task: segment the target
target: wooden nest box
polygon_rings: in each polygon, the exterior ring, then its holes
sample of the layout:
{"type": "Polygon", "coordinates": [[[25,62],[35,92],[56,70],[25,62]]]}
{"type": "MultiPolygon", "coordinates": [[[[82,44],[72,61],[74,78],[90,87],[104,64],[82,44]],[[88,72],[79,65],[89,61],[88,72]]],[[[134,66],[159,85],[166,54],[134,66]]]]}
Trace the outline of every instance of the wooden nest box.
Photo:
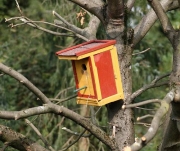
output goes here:
{"type": "Polygon", "coordinates": [[[59,59],[66,59],[72,61],[73,70],[75,79],[78,96],[77,97],[77,104],[81,104],[97,106],[101,106],[124,98],[121,79],[116,48],[115,46],[116,40],[94,40],[90,41],[59,51],[55,53],[58,55],[59,59]]]}

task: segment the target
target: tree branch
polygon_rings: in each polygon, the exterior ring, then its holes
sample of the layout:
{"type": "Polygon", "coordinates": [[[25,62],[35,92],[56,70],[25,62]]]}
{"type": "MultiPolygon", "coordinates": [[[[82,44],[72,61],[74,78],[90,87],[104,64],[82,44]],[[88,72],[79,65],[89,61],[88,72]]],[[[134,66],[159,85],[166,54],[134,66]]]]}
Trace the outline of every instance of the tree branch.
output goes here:
{"type": "Polygon", "coordinates": [[[84,30],[85,29],[81,29],[72,24],[71,24],[58,14],[57,12],[53,11],[53,15],[54,15],[59,19],[62,21],[56,20],[54,20],[54,23],[57,25],[59,25],[67,28],[72,32],[77,34],[81,36],[81,38],[85,40],[86,41],[90,40],[88,39],[89,38],[85,36],[86,34],[84,30]]]}
{"type": "MultiPolygon", "coordinates": [[[[75,132],[65,127],[62,128],[62,129],[67,132],[73,135],[80,136],[81,134],[77,132],[75,132]]],[[[90,137],[91,134],[85,134],[87,135],[83,135],[80,137],[90,137]]]]}
{"type": "Polygon", "coordinates": [[[128,99],[128,103],[130,100],[130,102],[135,99],[135,98],[141,94],[145,91],[151,88],[159,87],[163,85],[168,85],[169,83],[169,81],[166,81],[157,83],[158,81],[170,75],[170,73],[168,73],[166,74],[154,79],[150,84],[144,86],[138,90],[133,93],[128,99]]]}
{"type": "Polygon", "coordinates": [[[68,0],[80,6],[91,13],[98,17],[103,23],[104,21],[104,19],[102,9],[104,4],[103,1],[99,0],[88,1],[86,0],[68,0]]]}
{"type": "Polygon", "coordinates": [[[158,99],[151,99],[153,100],[148,100],[137,103],[125,105],[122,106],[122,109],[131,108],[132,108],[144,105],[151,103],[159,103],[162,101],[158,99]]]}
{"type": "Polygon", "coordinates": [[[51,103],[47,97],[37,88],[31,83],[23,76],[19,73],[6,66],[1,63],[0,64],[0,70],[5,73],[11,76],[21,82],[31,91],[39,98],[45,103],[48,103],[43,106],[36,107],[28,109],[21,111],[1,111],[0,113],[0,117],[6,119],[16,119],[25,118],[30,116],[48,113],[52,113],[61,115],[67,117],[67,118],[72,120],[80,125],[90,132],[96,137],[108,146],[113,150],[115,150],[117,147],[115,142],[103,131],[95,125],[88,119],[87,119],[72,111],[62,106],[59,106],[51,103]]]}
{"type": "Polygon", "coordinates": [[[148,1],[152,7],[158,17],[163,28],[164,33],[166,34],[168,38],[171,42],[172,44],[173,40],[173,36],[172,32],[173,32],[175,31],[169,19],[168,18],[168,17],[163,9],[163,8],[159,1],[157,0],[148,0],[148,1]]]}
{"type": "MultiPolygon", "coordinates": [[[[134,32],[134,36],[133,45],[135,46],[146,34],[155,22],[157,19],[157,17],[154,11],[153,10],[152,8],[148,13],[148,14],[144,16],[137,26],[135,27],[134,32]]],[[[170,8],[173,9],[178,8],[176,1],[178,0],[172,1],[174,0],[161,0],[160,2],[165,12],[169,10],[170,8]]]]}
{"type": "Polygon", "coordinates": [[[65,151],[66,150],[76,143],[83,135],[86,131],[85,129],[78,137],[77,139],[65,148],[59,151],[65,151]]]}
{"type": "Polygon", "coordinates": [[[33,129],[43,142],[48,148],[49,150],[54,151],[55,151],[49,144],[47,141],[42,135],[36,127],[27,119],[25,119],[25,122],[33,129]]]}
{"type": "Polygon", "coordinates": [[[44,103],[50,103],[49,99],[36,87],[26,78],[22,75],[16,71],[9,67],[1,63],[0,64],[0,71],[4,72],[4,73],[9,75],[21,83],[25,86],[38,97],[38,99],[42,100],[44,103]]]}
{"type": "Polygon", "coordinates": [[[52,113],[64,116],[79,124],[80,125],[90,132],[96,137],[112,149],[112,150],[116,148],[116,145],[114,141],[103,131],[95,125],[88,119],[87,119],[80,115],[62,106],[55,105],[55,104],[50,103],[48,104],[44,104],[46,105],[42,106],[31,108],[21,111],[0,111],[0,118],[7,119],[20,119],[25,118],[36,115],[48,113],[52,113]]]}
{"type": "Polygon", "coordinates": [[[14,131],[8,127],[1,125],[0,126],[0,140],[3,142],[8,143],[9,146],[13,146],[12,147],[21,151],[25,151],[29,150],[34,151],[50,151],[46,149],[33,141],[21,134],[14,131]]]}
{"type": "Polygon", "coordinates": [[[146,145],[147,145],[148,142],[153,139],[156,134],[160,124],[160,122],[163,116],[168,112],[170,103],[173,101],[174,97],[175,93],[174,95],[174,90],[173,90],[169,92],[161,102],[161,104],[160,108],[159,108],[154,116],[153,121],[152,119],[151,125],[148,130],[146,134],[142,137],[140,138],[142,139],[137,139],[135,143],[130,146],[130,151],[137,151],[139,150],[146,145]]]}
{"type": "Polygon", "coordinates": [[[128,0],[126,4],[128,9],[128,11],[130,11],[134,5],[135,1],[136,0],[128,0]]]}
{"type": "Polygon", "coordinates": [[[140,117],[137,117],[137,121],[143,120],[147,118],[153,118],[155,116],[153,115],[148,114],[140,117]]]}

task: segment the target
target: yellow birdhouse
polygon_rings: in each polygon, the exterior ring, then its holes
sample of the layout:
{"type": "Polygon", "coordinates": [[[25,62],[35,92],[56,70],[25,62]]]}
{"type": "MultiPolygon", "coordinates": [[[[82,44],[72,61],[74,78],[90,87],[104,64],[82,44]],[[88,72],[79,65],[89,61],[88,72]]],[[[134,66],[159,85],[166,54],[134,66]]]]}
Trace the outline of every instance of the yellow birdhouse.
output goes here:
{"type": "Polygon", "coordinates": [[[66,59],[72,61],[73,70],[76,84],[76,92],[78,93],[77,98],[77,104],[83,104],[97,106],[101,106],[115,101],[124,99],[124,97],[119,67],[117,53],[115,45],[116,41],[114,40],[94,40],[90,41],[56,52],[56,55],[58,55],[59,59],[66,59]]]}

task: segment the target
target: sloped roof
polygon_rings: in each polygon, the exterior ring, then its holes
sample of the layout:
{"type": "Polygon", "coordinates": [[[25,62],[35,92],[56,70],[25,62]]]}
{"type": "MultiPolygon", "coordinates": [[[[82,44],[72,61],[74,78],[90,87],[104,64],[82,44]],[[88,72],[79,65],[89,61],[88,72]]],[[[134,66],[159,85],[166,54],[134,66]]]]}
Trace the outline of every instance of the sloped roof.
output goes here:
{"type": "Polygon", "coordinates": [[[56,52],[56,55],[61,56],[78,56],[82,55],[98,50],[106,47],[112,45],[113,45],[117,42],[114,40],[91,40],[93,41],[89,41],[75,46],[56,52]]]}

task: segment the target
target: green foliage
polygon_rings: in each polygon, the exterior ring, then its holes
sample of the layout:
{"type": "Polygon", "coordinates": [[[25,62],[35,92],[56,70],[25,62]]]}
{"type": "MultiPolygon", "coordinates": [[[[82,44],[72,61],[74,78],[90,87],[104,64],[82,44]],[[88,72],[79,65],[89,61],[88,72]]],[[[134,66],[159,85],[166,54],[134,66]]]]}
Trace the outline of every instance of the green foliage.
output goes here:
{"type": "MultiPolygon", "coordinates": [[[[48,98],[53,98],[59,94],[58,99],[64,98],[73,94],[74,82],[71,64],[69,61],[58,60],[57,56],[55,56],[55,52],[65,48],[82,42],[83,41],[75,37],[61,37],[48,34],[25,25],[14,28],[9,27],[4,18],[8,18],[20,15],[19,14],[14,1],[0,0],[0,61],[13,68],[25,76],[45,94],[48,98]],[[70,89],[65,89],[69,87],[73,87],[70,89]]],[[[134,53],[138,53],[150,47],[150,50],[144,53],[133,56],[132,64],[133,90],[134,91],[149,83],[155,78],[170,71],[171,71],[172,61],[172,49],[170,43],[164,36],[158,20],[156,23],[140,44],[136,46],[134,53]]],[[[23,12],[26,16],[35,20],[46,21],[53,22],[54,18],[51,11],[55,10],[69,22],[79,27],[83,28],[87,25],[87,21],[82,27],[76,18],[76,14],[81,10],[81,8],[65,0],[58,1],[50,0],[30,0],[26,1],[20,0],[20,5],[23,12]]],[[[21,110],[30,107],[32,107],[43,104],[19,82],[6,75],[0,76],[0,109],[17,110],[21,110]]],[[[47,115],[40,115],[36,117],[29,118],[35,126],[39,129],[42,134],[54,148],[56,150],[58,150],[73,136],[61,129],[63,126],[78,132],[82,132],[82,128],[78,127],[77,124],[65,118],[49,114],[47,115]]],[[[13,121],[0,120],[0,123],[8,126],[32,139],[36,140],[43,145],[42,141],[38,139],[37,135],[35,133],[23,120],[13,121]]],[[[136,7],[133,8],[133,12],[128,14],[128,27],[133,27],[139,22],[141,18],[149,9],[149,7],[146,2],[140,1],[136,1],[136,7]]],[[[151,89],[136,98],[135,102],[153,98],[163,98],[163,97],[168,89],[166,86],[161,88],[151,89]]],[[[108,128],[107,112],[105,107],[99,108],[95,108],[96,118],[97,125],[107,132],[108,128]]],[[[75,99],[62,103],[62,105],[80,114],[81,106],[76,104],[75,99]]],[[[168,14],[175,28],[179,28],[179,24],[177,21],[180,15],[174,11],[168,14]]],[[[153,142],[143,150],[155,150],[161,138],[157,136],[153,142]]],[[[105,39],[106,37],[104,26],[100,25],[97,35],[97,39],[105,39]]],[[[101,143],[91,135],[91,140],[90,149],[93,150],[101,143]]],[[[140,137],[145,133],[147,129],[137,125],[136,127],[136,135],[140,137]]],[[[150,112],[148,111],[135,109],[136,118],[150,112]]],[[[55,31],[57,30],[57,28],[41,24],[45,28],[55,31]]],[[[159,106],[155,104],[156,105],[146,105],[145,108],[155,108],[159,106]]],[[[77,144],[70,150],[77,150],[77,144]]],[[[59,32],[65,33],[67,31],[58,29],[59,32]]],[[[78,137],[73,137],[70,142],[74,141],[78,137]]],[[[150,111],[152,115],[155,111],[150,111]]],[[[150,120],[146,120],[145,122],[150,122],[150,120]]],[[[86,17],[86,21],[90,18],[86,17]]]]}

